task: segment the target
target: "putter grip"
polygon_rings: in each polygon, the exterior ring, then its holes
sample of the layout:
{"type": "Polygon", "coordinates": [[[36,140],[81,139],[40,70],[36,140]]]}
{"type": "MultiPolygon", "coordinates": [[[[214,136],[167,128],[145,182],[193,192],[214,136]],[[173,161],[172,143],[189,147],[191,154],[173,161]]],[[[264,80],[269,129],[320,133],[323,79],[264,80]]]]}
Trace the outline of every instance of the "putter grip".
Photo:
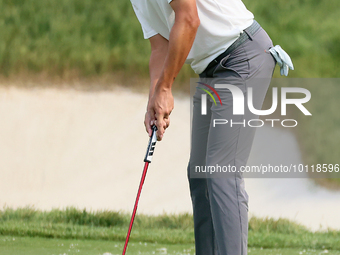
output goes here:
{"type": "Polygon", "coordinates": [[[146,162],[151,163],[155,147],[157,141],[156,130],[157,132],[157,128],[154,124],[152,127],[152,134],[150,138],[146,153],[144,160],[144,162],[146,162]]]}

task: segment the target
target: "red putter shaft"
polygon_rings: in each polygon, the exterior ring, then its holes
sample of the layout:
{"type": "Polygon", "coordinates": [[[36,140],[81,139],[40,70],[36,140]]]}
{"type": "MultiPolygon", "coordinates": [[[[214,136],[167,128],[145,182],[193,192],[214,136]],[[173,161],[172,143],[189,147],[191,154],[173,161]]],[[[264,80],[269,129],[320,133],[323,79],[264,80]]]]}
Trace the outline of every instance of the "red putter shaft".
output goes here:
{"type": "Polygon", "coordinates": [[[140,183],[135,203],[128,230],[122,255],[125,255],[127,248],[132,228],[137,210],[139,200],[142,189],[145,179],[149,164],[152,160],[153,154],[157,140],[156,134],[157,128],[156,126],[153,126],[152,129],[153,130],[149,142],[144,160],[145,163],[140,183]]]}
{"type": "Polygon", "coordinates": [[[141,180],[138,191],[134,207],[132,215],[130,222],[128,231],[125,243],[123,253],[121,254],[125,255],[126,251],[130,236],[132,228],[136,213],[138,205],[139,199],[144,181],[146,176],[147,171],[149,164],[149,162],[145,162],[144,168],[141,180]]]}

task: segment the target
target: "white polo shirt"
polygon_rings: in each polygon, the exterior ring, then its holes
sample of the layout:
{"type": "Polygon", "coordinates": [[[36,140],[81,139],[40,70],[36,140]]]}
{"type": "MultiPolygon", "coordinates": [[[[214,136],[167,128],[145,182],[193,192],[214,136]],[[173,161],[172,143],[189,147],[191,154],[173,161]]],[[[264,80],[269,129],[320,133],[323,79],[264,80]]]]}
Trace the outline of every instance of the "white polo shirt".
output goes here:
{"type": "MultiPolygon", "coordinates": [[[[248,27],[252,24],[254,17],[252,13],[247,9],[241,0],[196,0],[200,24],[191,50],[187,58],[186,63],[191,64],[192,69],[198,74],[202,72],[211,61],[226,50],[237,39],[244,29],[248,27]]],[[[170,5],[171,0],[130,0],[143,31],[145,40],[157,34],[159,34],[169,40],[169,35],[175,19],[175,14],[170,5]]]]}

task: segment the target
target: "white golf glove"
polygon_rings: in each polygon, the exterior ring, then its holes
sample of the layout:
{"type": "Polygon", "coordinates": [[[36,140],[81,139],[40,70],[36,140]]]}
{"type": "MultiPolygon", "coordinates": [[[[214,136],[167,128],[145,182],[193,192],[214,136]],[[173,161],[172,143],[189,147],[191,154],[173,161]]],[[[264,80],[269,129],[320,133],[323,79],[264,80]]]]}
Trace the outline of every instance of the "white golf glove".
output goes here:
{"type": "Polygon", "coordinates": [[[294,67],[290,57],[289,56],[281,47],[280,45],[277,45],[269,49],[270,52],[273,56],[277,62],[280,67],[280,74],[283,75],[287,76],[288,74],[289,69],[294,70],[294,67]]]}

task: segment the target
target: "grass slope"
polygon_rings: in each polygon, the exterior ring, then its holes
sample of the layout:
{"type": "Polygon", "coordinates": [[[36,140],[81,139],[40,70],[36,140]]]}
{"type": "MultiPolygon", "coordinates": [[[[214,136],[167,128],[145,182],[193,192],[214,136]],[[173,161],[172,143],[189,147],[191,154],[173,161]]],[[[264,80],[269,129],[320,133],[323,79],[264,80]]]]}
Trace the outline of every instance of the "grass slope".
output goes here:
{"type": "MultiPolygon", "coordinates": [[[[7,75],[17,73],[23,70],[31,72],[47,72],[51,74],[63,75],[71,70],[75,70],[81,75],[101,75],[107,73],[122,71],[128,74],[138,74],[146,76],[148,71],[148,59],[150,46],[147,40],[143,40],[141,28],[129,1],[119,0],[50,0],[44,1],[24,0],[0,0],[0,73],[7,75]]],[[[338,25],[340,21],[340,2],[336,0],[300,0],[274,1],[266,0],[258,1],[244,0],[247,7],[254,13],[256,18],[272,37],[274,44],[280,44],[291,55],[297,71],[291,72],[291,77],[337,77],[340,70],[338,63],[340,59],[340,36],[338,32],[338,25]]],[[[181,76],[188,78],[193,75],[187,66],[181,76]]]]}
{"type": "MultiPolygon", "coordinates": [[[[109,211],[102,211],[92,212],[84,210],[79,210],[75,208],[68,208],[64,210],[55,209],[47,212],[36,210],[32,208],[23,208],[14,210],[9,208],[4,208],[0,213],[0,235],[7,236],[36,237],[67,239],[124,241],[128,225],[130,219],[130,215],[122,213],[109,211]]],[[[331,230],[324,232],[311,232],[302,226],[290,221],[283,219],[276,220],[272,219],[266,219],[252,218],[249,223],[249,247],[278,248],[321,249],[340,250],[340,232],[331,230]]],[[[192,216],[188,214],[180,215],[168,215],[154,216],[138,215],[135,222],[131,237],[131,242],[140,242],[170,244],[193,244],[194,240],[192,216]]]]}

